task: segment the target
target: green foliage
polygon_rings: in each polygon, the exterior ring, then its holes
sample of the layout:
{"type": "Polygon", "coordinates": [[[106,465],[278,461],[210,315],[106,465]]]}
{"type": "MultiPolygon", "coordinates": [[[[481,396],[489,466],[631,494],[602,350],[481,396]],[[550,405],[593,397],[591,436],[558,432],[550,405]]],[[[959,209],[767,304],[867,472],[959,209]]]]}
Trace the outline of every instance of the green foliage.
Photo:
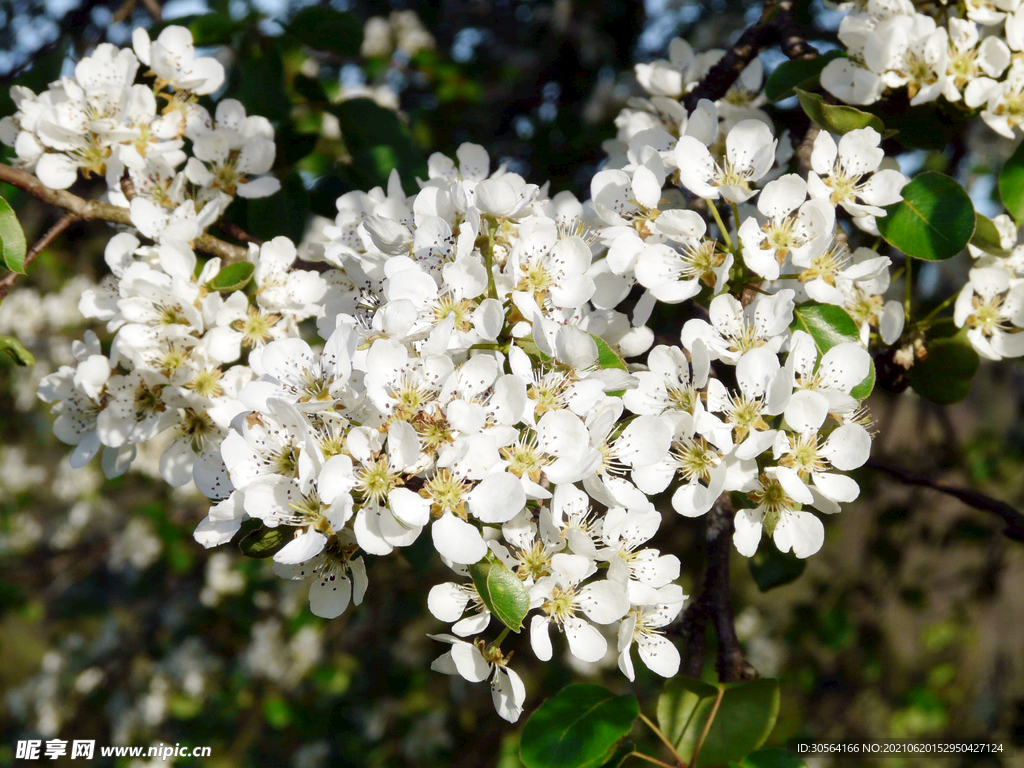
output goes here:
{"type": "Polygon", "coordinates": [[[0,354],[5,354],[11,358],[16,365],[23,366],[31,366],[35,364],[34,356],[18,341],[12,337],[5,336],[0,338],[0,354]]]}
{"type": "Polygon", "coordinates": [[[1005,163],[998,178],[998,186],[1001,200],[1005,208],[1018,224],[1024,217],[1024,145],[1018,145],[1015,151],[1005,163]]]}
{"type": "Polygon", "coordinates": [[[352,157],[351,171],[355,181],[368,187],[386,184],[392,169],[398,169],[407,192],[414,190],[416,177],[427,178],[426,163],[422,154],[414,143],[408,129],[394,112],[381,107],[369,99],[350,99],[329,109],[339,120],[344,140],[352,157]]]}
{"type": "Polygon", "coordinates": [[[346,57],[359,56],[363,35],[362,24],[351,14],[339,11],[324,5],[315,5],[300,9],[287,26],[287,31],[306,45],[316,50],[329,52],[346,57]]]}
{"type": "Polygon", "coordinates": [[[955,180],[941,173],[930,171],[916,177],[902,189],[903,200],[886,208],[886,216],[877,219],[879,230],[884,239],[907,255],[921,260],[938,261],[954,257],[965,248],[975,231],[975,212],[969,196],[955,180]]]}
{"type": "MultiPolygon", "coordinates": [[[[833,347],[845,342],[860,343],[859,330],[854,320],[843,308],[833,305],[819,304],[815,302],[806,302],[794,308],[794,319],[790,329],[805,331],[812,337],[818,351],[818,363],[826,352],[833,347]]],[[[851,393],[854,397],[861,398],[867,397],[873,389],[875,380],[875,371],[873,361],[868,377],[860,384],[853,388],[851,393]]]]}
{"type": "Polygon", "coordinates": [[[555,696],[545,701],[530,717],[523,730],[520,747],[520,757],[526,768],[596,768],[603,765],[616,751],[618,745],[629,732],[639,712],[638,702],[632,695],[618,696],[599,686],[587,684],[573,684],[565,687],[555,696]]]}
{"type": "Polygon", "coordinates": [[[279,551],[291,540],[292,529],[285,527],[268,528],[261,525],[248,533],[239,541],[239,550],[248,557],[261,559],[273,557],[279,551]]]}
{"type": "Polygon", "coordinates": [[[751,753],[738,762],[729,764],[730,768],[806,768],[804,761],[796,755],[783,749],[763,749],[751,753]]]}
{"type": "Polygon", "coordinates": [[[598,359],[597,363],[600,369],[613,369],[628,370],[624,361],[610,346],[605,340],[595,335],[591,334],[594,340],[598,350],[598,359]]]}
{"type": "Polygon", "coordinates": [[[659,700],[657,712],[660,729],[675,746],[680,755],[696,768],[710,768],[741,759],[762,745],[773,729],[779,711],[780,695],[778,680],[763,678],[741,683],[712,685],[697,679],[679,676],[668,681],[659,700]]]}
{"type": "Polygon", "coordinates": [[[875,115],[847,106],[840,106],[828,104],[819,96],[798,88],[794,90],[804,111],[813,122],[821,128],[835,134],[842,135],[851,131],[867,127],[873,128],[885,137],[892,134],[886,132],[881,119],[875,115]]]}
{"type": "Polygon", "coordinates": [[[980,213],[976,213],[976,221],[975,230],[970,240],[970,244],[982,249],[991,254],[1003,256],[1008,255],[1009,252],[1003,249],[998,231],[993,221],[980,213]]]}
{"type": "Polygon", "coordinates": [[[243,289],[250,281],[256,266],[250,262],[238,262],[225,266],[205,285],[209,290],[220,292],[230,292],[243,289]]]}
{"type": "Polygon", "coordinates": [[[954,403],[964,399],[969,392],[972,380],[980,364],[980,358],[967,338],[966,329],[963,329],[954,336],[929,339],[927,343],[927,357],[922,361],[916,362],[909,372],[910,386],[920,395],[926,399],[938,404],[945,405],[954,403]]]}
{"type": "Polygon", "coordinates": [[[760,546],[753,557],[747,560],[751,575],[761,592],[766,592],[777,587],[791,583],[803,573],[806,567],[806,559],[799,558],[791,552],[780,552],[775,546],[760,546]]]}
{"type": "Polygon", "coordinates": [[[25,260],[27,248],[24,232],[13,209],[5,199],[0,196],[0,256],[4,265],[10,270],[25,275],[25,260]]]}
{"type": "Polygon", "coordinates": [[[822,70],[832,60],[845,57],[844,53],[838,50],[833,50],[811,59],[789,60],[782,63],[772,72],[765,84],[764,91],[766,97],[771,103],[794,96],[797,88],[804,91],[808,91],[818,86],[819,78],[822,70]]]}
{"type": "Polygon", "coordinates": [[[517,633],[521,630],[523,621],[529,609],[530,601],[529,595],[521,579],[492,553],[488,552],[485,558],[469,567],[469,572],[481,599],[490,611],[508,628],[517,633]]]}

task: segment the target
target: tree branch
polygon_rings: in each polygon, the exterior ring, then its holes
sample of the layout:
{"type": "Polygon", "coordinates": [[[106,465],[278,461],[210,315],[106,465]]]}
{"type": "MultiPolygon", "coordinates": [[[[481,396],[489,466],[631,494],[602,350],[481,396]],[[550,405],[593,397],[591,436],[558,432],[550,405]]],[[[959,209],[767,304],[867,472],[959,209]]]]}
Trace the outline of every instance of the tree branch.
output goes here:
{"type": "Polygon", "coordinates": [[[1014,507],[1007,503],[973,490],[951,486],[934,481],[925,475],[905,470],[880,459],[870,458],[865,466],[882,471],[906,484],[928,488],[955,497],[967,505],[979,510],[992,513],[1001,518],[1005,525],[1003,533],[1007,538],[1024,543],[1024,515],[1014,507]]]}
{"type": "Polygon", "coordinates": [[[734,682],[756,678],[758,672],[744,659],[735,630],[729,584],[729,559],[731,555],[734,511],[730,496],[727,492],[721,496],[706,516],[706,565],[701,594],[687,609],[683,617],[682,632],[686,648],[686,675],[699,678],[704,663],[705,647],[705,631],[709,620],[714,625],[717,637],[716,668],[720,682],[734,682]]]}
{"type": "Polygon", "coordinates": [[[683,103],[688,113],[692,113],[701,99],[717,100],[724,97],[743,71],[761,51],[777,41],[789,59],[808,59],[818,55],[818,51],[808,44],[805,37],[796,20],[794,10],[795,0],[766,0],[762,14],[758,21],[744,31],[736,42],[708,72],[698,85],[686,96],[683,103]]]}
{"type": "MultiPolygon", "coordinates": [[[[69,226],[80,218],[75,213],[66,213],[52,226],[42,236],[26,253],[24,261],[24,267],[28,267],[43,250],[47,247],[69,226]]],[[[20,273],[12,271],[0,278],[0,301],[4,298],[10,290],[20,273]]]]}
{"type": "MultiPolygon", "coordinates": [[[[64,209],[84,221],[100,220],[123,225],[131,225],[128,209],[97,200],[87,200],[64,190],[54,190],[47,187],[35,176],[19,169],[0,163],[0,180],[18,188],[44,202],[64,209]]],[[[246,248],[226,242],[208,234],[202,234],[191,243],[195,249],[221,258],[227,263],[244,260],[248,252],[246,248]]]]}

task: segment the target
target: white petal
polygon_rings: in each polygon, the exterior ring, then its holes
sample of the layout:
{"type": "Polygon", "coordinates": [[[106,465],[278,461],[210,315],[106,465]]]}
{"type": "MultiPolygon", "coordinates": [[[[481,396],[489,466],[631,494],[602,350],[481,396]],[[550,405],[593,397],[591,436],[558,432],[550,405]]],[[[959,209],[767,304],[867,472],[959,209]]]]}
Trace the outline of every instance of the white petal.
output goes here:
{"type": "Polygon", "coordinates": [[[462,520],[450,513],[445,513],[442,517],[434,522],[431,527],[431,532],[434,545],[439,554],[455,563],[467,565],[479,562],[487,554],[487,546],[479,531],[471,524],[462,520]]]}

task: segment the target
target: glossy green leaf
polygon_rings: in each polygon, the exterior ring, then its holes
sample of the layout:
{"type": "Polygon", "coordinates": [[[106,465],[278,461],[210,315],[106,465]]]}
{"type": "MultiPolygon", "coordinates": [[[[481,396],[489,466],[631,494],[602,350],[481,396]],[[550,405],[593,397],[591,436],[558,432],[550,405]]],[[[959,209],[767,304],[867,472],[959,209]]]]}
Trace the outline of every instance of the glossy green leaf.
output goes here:
{"type": "Polygon", "coordinates": [[[287,26],[287,31],[306,45],[316,50],[325,51],[348,57],[358,56],[362,45],[363,33],[362,25],[352,14],[336,10],[326,5],[315,5],[300,9],[287,26]]]}
{"type": "MultiPolygon", "coordinates": [[[[826,351],[839,344],[848,342],[860,344],[859,327],[849,314],[841,307],[813,302],[807,302],[794,307],[794,319],[791,327],[792,331],[800,330],[808,333],[812,337],[818,351],[818,364],[826,351]]],[[[868,377],[860,384],[853,388],[851,394],[859,399],[867,397],[873,389],[875,380],[875,369],[872,361],[868,377]]]]}
{"type": "Polygon", "coordinates": [[[806,567],[806,559],[799,558],[791,552],[781,552],[774,546],[761,544],[754,556],[748,559],[748,565],[751,575],[761,592],[765,592],[777,587],[791,583],[801,575],[806,567]]]}
{"type": "Polygon", "coordinates": [[[835,134],[842,135],[853,130],[869,127],[873,128],[884,136],[893,135],[886,131],[881,119],[875,115],[851,107],[828,104],[818,95],[796,88],[795,92],[804,111],[813,122],[821,128],[835,134]]]}
{"type": "Polygon", "coordinates": [[[1001,199],[1005,208],[1018,223],[1024,220],[1024,145],[1020,144],[1003,166],[998,179],[998,186],[1001,199]]]}
{"type": "Polygon", "coordinates": [[[606,759],[600,768],[619,768],[626,763],[632,752],[636,749],[636,745],[630,741],[621,742],[610,758],[606,759]]]}
{"type": "Polygon", "coordinates": [[[4,336],[6,337],[0,337],[0,353],[5,354],[11,358],[16,365],[23,366],[31,366],[35,364],[34,356],[16,339],[4,336]]]}
{"type": "Polygon", "coordinates": [[[658,715],[660,728],[674,744],[684,760],[691,761],[713,711],[718,692],[722,688],[721,701],[694,762],[695,768],[710,768],[741,759],[760,747],[769,736],[777,718],[780,700],[779,684],[776,679],[763,678],[747,682],[714,686],[692,678],[676,677],[667,682],[658,705],[658,715]]]}
{"type": "Polygon", "coordinates": [[[980,358],[967,338],[965,328],[954,336],[929,339],[926,344],[927,356],[924,360],[916,362],[909,372],[910,385],[919,395],[935,403],[945,405],[954,403],[964,399],[969,392],[972,380],[980,364],[980,358]]]}
{"type": "Polygon", "coordinates": [[[230,82],[227,95],[241,101],[249,115],[261,115],[277,125],[285,125],[289,120],[292,104],[285,90],[284,66],[279,43],[251,38],[248,34],[238,48],[238,62],[230,70],[230,82]]]}
{"type": "Polygon", "coordinates": [[[427,178],[426,160],[414,143],[408,129],[394,112],[379,106],[370,99],[361,98],[348,100],[332,107],[330,111],[338,117],[344,141],[352,157],[351,169],[356,179],[367,186],[386,185],[391,171],[397,168],[407,193],[416,189],[416,177],[427,178]]]}
{"type": "Polygon", "coordinates": [[[600,686],[588,684],[573,684],[565,687],[555,696],[545,701],[530,717],[523,730],[520,745],[520,757],[526,768],[598,768],[613,756],[619,743],[626,737],[639,713],[637,699],[631,695],[618,696],[600,686]]]}
{"type": "Polygon", "coordinates": [[[248,557],[255,558],[271,558],[286,545],[292,538],[292,529],[284,527],[268,528],[260,526],[243,537],[238,544],[242,553],[248,557]]]}
{"type": "Polygon", "coordinates": [[[806,764],[798,755],[783,749],[764,749],[755,751],[736,763],[729,763],[730,768],[806,768],[806,764]]]}
{"type": "Polygon", "coordinates": [[[832,50],[820,56],[809,59],[788,60],[780,64],[771,74],[765,83],[764,92],[767,99],[771,102],[779,101],[795,95],[795,89],[809,90],[817,85],[822,70],[831,61],[845,56],[842,51],[832,50]]]}
{"type": "Polygon", "coordinates": [[[220,292],[229,292],[243,289],[250,282],[256,266],[250,262],[237,262],[228,265],[221,269],[206,285],[209,290],[220,292]]]}
{"type": "Polygon", "coordinates": [[[886,241],[909,256],[924,260],[935,261],[953,258],[965,248],[975,229],[975,212],[969,196],[955,180],[939,172],[925,172],[915,178],[902,189],[903,200],[885,208],[886,216],[877,218],[878,229],[886,241]]]}
{"type": "Polygon", "coordinates": [[[517,633],[521,630],[523,620],[529,609],[530,600],[528,592],[521,579],[492,553],[488,552],[487,556],[479,562],[469,566],[469,573],[482,600],[489,610],[506,626],[517,633]]]}
{"type": "Polygon", "coordinates": [[[603,369],[613,369],[628,370],[624,361],[611,347],[605,340],[595,335],[591,334],[594,340],[598,350],[598,366],[603,369]]]}
{"type": "Polygon", "coordinates": [[[25,274],[25,260],[27,248],[24,232],[13,209],[6,200],[0,197],[0,255],[3,263],[9,270],[21,274],[25,274]]]}

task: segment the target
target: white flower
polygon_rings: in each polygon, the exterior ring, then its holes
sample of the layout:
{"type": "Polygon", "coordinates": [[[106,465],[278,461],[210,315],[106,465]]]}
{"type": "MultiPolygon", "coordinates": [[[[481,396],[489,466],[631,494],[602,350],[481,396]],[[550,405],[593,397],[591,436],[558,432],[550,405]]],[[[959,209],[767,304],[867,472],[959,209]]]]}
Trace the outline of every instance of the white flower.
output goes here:
{"type": "Polygon", "coordinates": [[[783,289],[770,296],[760,295],[746,307],[729,294],[718,295],[711,303],[709,311],[710,323],[700,319],[688,320],[683,328],[681,335],[683,346],[690,351],[699,340],[705,345],[712,361],[719,359],[729,364],[736,364],[744,353],[765,345],[774,352],[778,352],[789,335],[788,329],[793,319],[794,293],[791,289],[783,289]]]}
{"type": "Polygon", "coordinates": [[[211,94],[219,88],[224,80],[224,68],[217,59],[203,57],[196,58],[191,32],[186,27],[170,26],[164,29],[155,41],[151,41],[144,28],[136,28],[132,35],[133,46],[138,57],[143,63],[149,66],[162,82],[173,87],[189,91],[199,95],[211,94]]]}
{"type": "Polygon", "coordinates": [[[1017,329],[1024,328],[1024,284],[1011,277],[1007,271],[998,267],[979,267],[970,270],[968,281],[957,297],[954,309],[954,321],[958,327],[968,327],[967,336],[975,350],[985,358],[995,360],[1024,356],[1024,333],[1017,329]]]}
{"type": "Polygon", "coordinates": [[[909,180],[897,170],[879,169],[885,154],[880,147],[881,135],[871,127],[849,131],[840,139],[838,147],[829,132],[821,131],[815,139],[811,156],[812,171],[808,177],[808,191],[812,197],[829,201],[833,206],[840,205],[853,216],[885,216],[883,207],[902,200],[901,191],[909,180]]]}
{"type": "Polygon", "coordinates": [[[428,635],[432,639],[452,644],[452,649],[431,663],[431,669],[450,675],[458,675],[470,682],[481,682],[491,676],[492,701],[498,714],[504,719],[510,722],[516,722],[522,714],[522,709],[526,694],[525,687],[517,673],[507,666],[507,660],[497,648],[482,648],[449,635],[428,635]],[[485,652],[490,657],[490,661],[484,656],[485,652]]]}
{"type": "Polygon", "coordinates": [[[683,607],[686,597],[678,585],[670,584],[657,590],[651,603],[635,606],[621,623],[618,630],[618,667],[631,682],[635,679],[631,655],[632,646],[635,641],[641,659],[647,667],[662,677],[671,678],[679,672],[680,655],[674,644],[659,631],[675,619],[683,607]]]}
{"type": "Polygon", "coordinates": [[[799,496],[806,499],[810,492],[799,490],[800,486],[785,485],[769,470],[758,479],[758,489],[750,494],[757,505],[754,509],[742,509],[736,512],[733,541],[738,551],[745,556],[752,557],[757,549],[763,528],[767,526],[780,552],[792,551],[798,558],[805,558],[816,553],[824,542],[824,526],[814,514],[799,510],[800,502],[790,495],[791,488],[795,488],[799,496]]]}
{"type": "Polygon", "coordinates": [[[732,202],[744,202],[752,197],[757,191],[750,186],[765,176],[774,162],[777,143],[769,126],[759,120],[748,119],[737,123],[727,135],[725,157],[722,165],[717,164],[704,144],[692,137],[682,136],[675,147],[675,161],[680,170],[680,180],[689,191],[700,197],[713,200],[722,197],[732,202]]]}

